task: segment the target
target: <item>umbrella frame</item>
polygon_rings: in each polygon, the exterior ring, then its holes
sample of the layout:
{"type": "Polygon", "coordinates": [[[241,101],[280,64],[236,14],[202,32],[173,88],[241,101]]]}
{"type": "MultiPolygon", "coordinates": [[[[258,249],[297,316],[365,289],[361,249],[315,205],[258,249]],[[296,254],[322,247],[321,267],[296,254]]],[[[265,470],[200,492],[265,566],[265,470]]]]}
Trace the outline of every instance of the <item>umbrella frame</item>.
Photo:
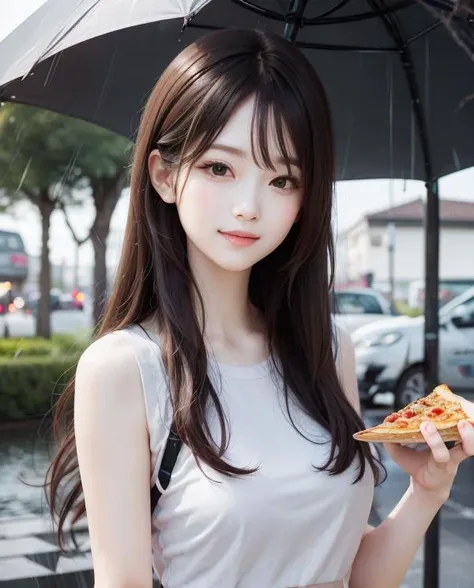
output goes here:
{"type": "MultiPolygon", "coordinates": [[[[439,286],[439,240],[440,218],[439,189],[438,178],[434,178],[428,130],[426,118],[409,43],[427,34],[442,24],[441,18],[409,40],[404,38],[395,13],[408,7],[418,0],[399,0],[390,6],[386,6],[382,0],[367,0],[371,11],[343,16],[331,16],[338,10],[348,4],[350,0],[341,0],[331,9],[314,18],[305,18],[304,13],[308,0],[291,0],[286,15],[259,6],[250,0],[230,0],[235,4],[260,16],[281,22],[284,26],[284,37],[303,49],[337,51],[398,53],[407,83],[424,165],[427,196],[425,208],[425,288],[424,367],[425,391],[432,390],[438,383],[439,327],[439,302],[438,298],[439,286]],[[356,22],[375,18],[380,18],[393,44],[383,47],[359,46],[298,42],[297,37],[299,30],[303,27],[320,26],[356,22]]],[[[424,576],[423,588],[439,588],[439,553],[440,549],[439,532],[439,515],[436,515],[425,536],[424,576]]],[[[453,14],[456,5],[449,0],[424,0],[429,7],[442,11],[446,14],[453,14]]],[[[193,23],[193,13],[185,21],[183,26],[215,31],[221,27],[193,23]]]]}

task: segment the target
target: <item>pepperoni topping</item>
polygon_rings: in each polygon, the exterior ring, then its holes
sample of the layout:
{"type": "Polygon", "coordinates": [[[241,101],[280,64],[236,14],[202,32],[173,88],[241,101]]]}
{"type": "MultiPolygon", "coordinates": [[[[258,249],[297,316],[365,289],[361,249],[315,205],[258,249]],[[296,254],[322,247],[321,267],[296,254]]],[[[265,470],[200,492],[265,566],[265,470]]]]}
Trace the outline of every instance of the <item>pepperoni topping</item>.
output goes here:
{"type": "Polygon", "coordinates": [[[396,421],[399,417],[400,416],[396,413],[392,413],[392,414],[386,417],[384,421],[385,422],[392,423],[396,421]]]}
{"type": "Polygon", "coordinates": [[[408,427],[408,422],[401,420],[397,423],[397,426],[400,428],[404,428],[408,427]]]}
{"type": "Polygon", "coordinates": [[[416,415],[415,411],[409,409],[405,411],[402,416],[405,418],[412,418],[416,415]]]}
{"type": "Polygon", "coordinates": [[[434,416],[438,416],[444,413],[444,409],[440,407],[435,407],[431,409],[430,414],[430,415],[434,416]]]}

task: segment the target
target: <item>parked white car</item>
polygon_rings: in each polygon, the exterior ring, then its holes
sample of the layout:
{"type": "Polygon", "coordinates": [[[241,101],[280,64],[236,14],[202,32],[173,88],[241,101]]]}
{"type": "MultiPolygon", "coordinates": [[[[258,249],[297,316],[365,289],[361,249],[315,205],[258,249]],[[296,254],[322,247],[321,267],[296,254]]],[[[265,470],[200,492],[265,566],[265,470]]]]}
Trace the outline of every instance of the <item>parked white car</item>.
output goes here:
{"type": "MultiPolygon", "coordinates": [[[[357,376],[362,403],[370,404],[376,394],[393,391],[395,398],[395,407],[400,408],[412,401],[426,394],[423,371],[424,351],[424,317],[412,318],[401,316],[366,325],[356,330],[351,334],[355,347],[357,376]]],[[[439,335],[439,381],[445,383],[460,394],[474,394],[474,288],[471,288],[448,303],[440,310],[439,317],[440,326],[439,335]]]]}
{"type": "Polygon", "coordinates": [[[390,305],[386,298],[374,289],[360,287],[334,291],[335,305],[334,311],[336,323],[350,333],[362,326],[394,315],[390,305]]]}

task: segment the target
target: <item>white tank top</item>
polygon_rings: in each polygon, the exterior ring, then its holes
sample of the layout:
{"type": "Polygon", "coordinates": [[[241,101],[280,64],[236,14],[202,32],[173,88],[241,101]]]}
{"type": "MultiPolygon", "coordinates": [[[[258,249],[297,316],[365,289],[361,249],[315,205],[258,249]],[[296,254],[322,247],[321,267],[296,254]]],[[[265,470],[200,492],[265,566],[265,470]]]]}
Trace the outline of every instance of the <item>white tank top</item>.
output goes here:
{"type": "MultiPolygon", "coordinates": [[[[163,493],[152,517],[152,542],[154,567],[166,588],[281,588],[316,586],[348,588],[350,570],[369,516],[374,490],[374,478],[368,465],[363,479],[356,484],[352,483],[358,472],[358,461],[338,477],[315,471],[314,467],[325,463],[330,449],[329,434],[292,403],[291,415],[300,430],[311,439],[326,444],[313,444],[296,431],[288,417],[281,385],[268,362],[253,366],[223,365],[210,361],[210,377],[217,390],[228,421],[229,445],[223,458],[240,467],[260,467],[255,474],[232,478],[219,474],[203,463],[201,471],[188,447],[183,446],[176,462],[169,487],[163,493]]],[[[155,485],[172,418],[170,398],[156,336],[151,341],[139,326],[133,326],[124,330],[128,335],[135,351],[144,392],[150,441],[151,463],[151,487],[155,485]]],[[[215,440],[220,441],[219,425],[211,412],[208,419],[215,440]]]]}

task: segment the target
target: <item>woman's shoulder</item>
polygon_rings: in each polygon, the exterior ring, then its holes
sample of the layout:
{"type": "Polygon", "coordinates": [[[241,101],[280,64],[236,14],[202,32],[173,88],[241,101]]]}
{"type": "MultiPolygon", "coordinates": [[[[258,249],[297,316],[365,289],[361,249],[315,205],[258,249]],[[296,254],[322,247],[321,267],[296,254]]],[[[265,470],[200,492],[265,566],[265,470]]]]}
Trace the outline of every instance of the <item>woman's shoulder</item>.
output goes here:
{"type": "Polygon", "coordinates": [[[136,409],[144,404],[142,398],[140,373],[133,350],[125,337],[120,333],[111,333],[99,338],[89,345],[80,358],[76,369],[74,386],[75,390],[74,398],[75,414],[99,415],[103,418],[118,411],[129,410],[137,419],[141,419],[140,413],[136,409]]]}
{"type": "Polygon", "coordinates": [[[111,405],[121,402],[130,404],[137,400],[137,395],[144,399],[145,410],[148,429],[155,434],[161,433],[157,430],[162,423],[166,423],[170,418],[170,399],[168,383],[162,363],[159,345],[153,335],[138,325],[133,325],[108,333],[100,337],[89,346],[80,358],[76,373],[76,391],[83,395],[95,395],[99,392],[105,403],[109,399],[111,405]]]}
{"type": "Polygon", "coordinates": [[[89,345],[80,358],[76,373],[76,379],[83,379],[103,382],[112,381],[129,381],[134,377],[147,394],[149,385],[156,389],[156,385],[163,376],[160,349],[157,341],[138,325],[130,325],[128,327],[110,332],[101,336],[89,345]]]}
{"type": "Polygon", "coordinates": [[[105,334],[93,341],[85,350],[80,357],[77,369],[77,373],[93,373],[96,375],[102,375],[116,374],[117,370],[122,373],[128,371],[136,363],[134,350],[128,337],[125,336],[124,331],[116,331],[105,334]]]}
{"type": "Polygon", "coordinates": [[[355,356],[354,344],[348,331],[347,331],[340,326],[333,324],[334,338],[334,351],[337,374],[342,387],[348,399],[357,412],[360,413],[360,403],[356,373],[355,356]]]}
{"type": "Polygon", "coordinates": [[[131,364],[135,363],[144,352],[153,353],[155,357],[159,352],[159,347],[156,341],[144,330],[138,325],[130,325],[130,326],[104,334],[90,344],[81,356],[79,364],[82,368],[85,365],[90,368],[102,368],[103,370],[116,369],[122,370],[129,368],[131,364]]]}

